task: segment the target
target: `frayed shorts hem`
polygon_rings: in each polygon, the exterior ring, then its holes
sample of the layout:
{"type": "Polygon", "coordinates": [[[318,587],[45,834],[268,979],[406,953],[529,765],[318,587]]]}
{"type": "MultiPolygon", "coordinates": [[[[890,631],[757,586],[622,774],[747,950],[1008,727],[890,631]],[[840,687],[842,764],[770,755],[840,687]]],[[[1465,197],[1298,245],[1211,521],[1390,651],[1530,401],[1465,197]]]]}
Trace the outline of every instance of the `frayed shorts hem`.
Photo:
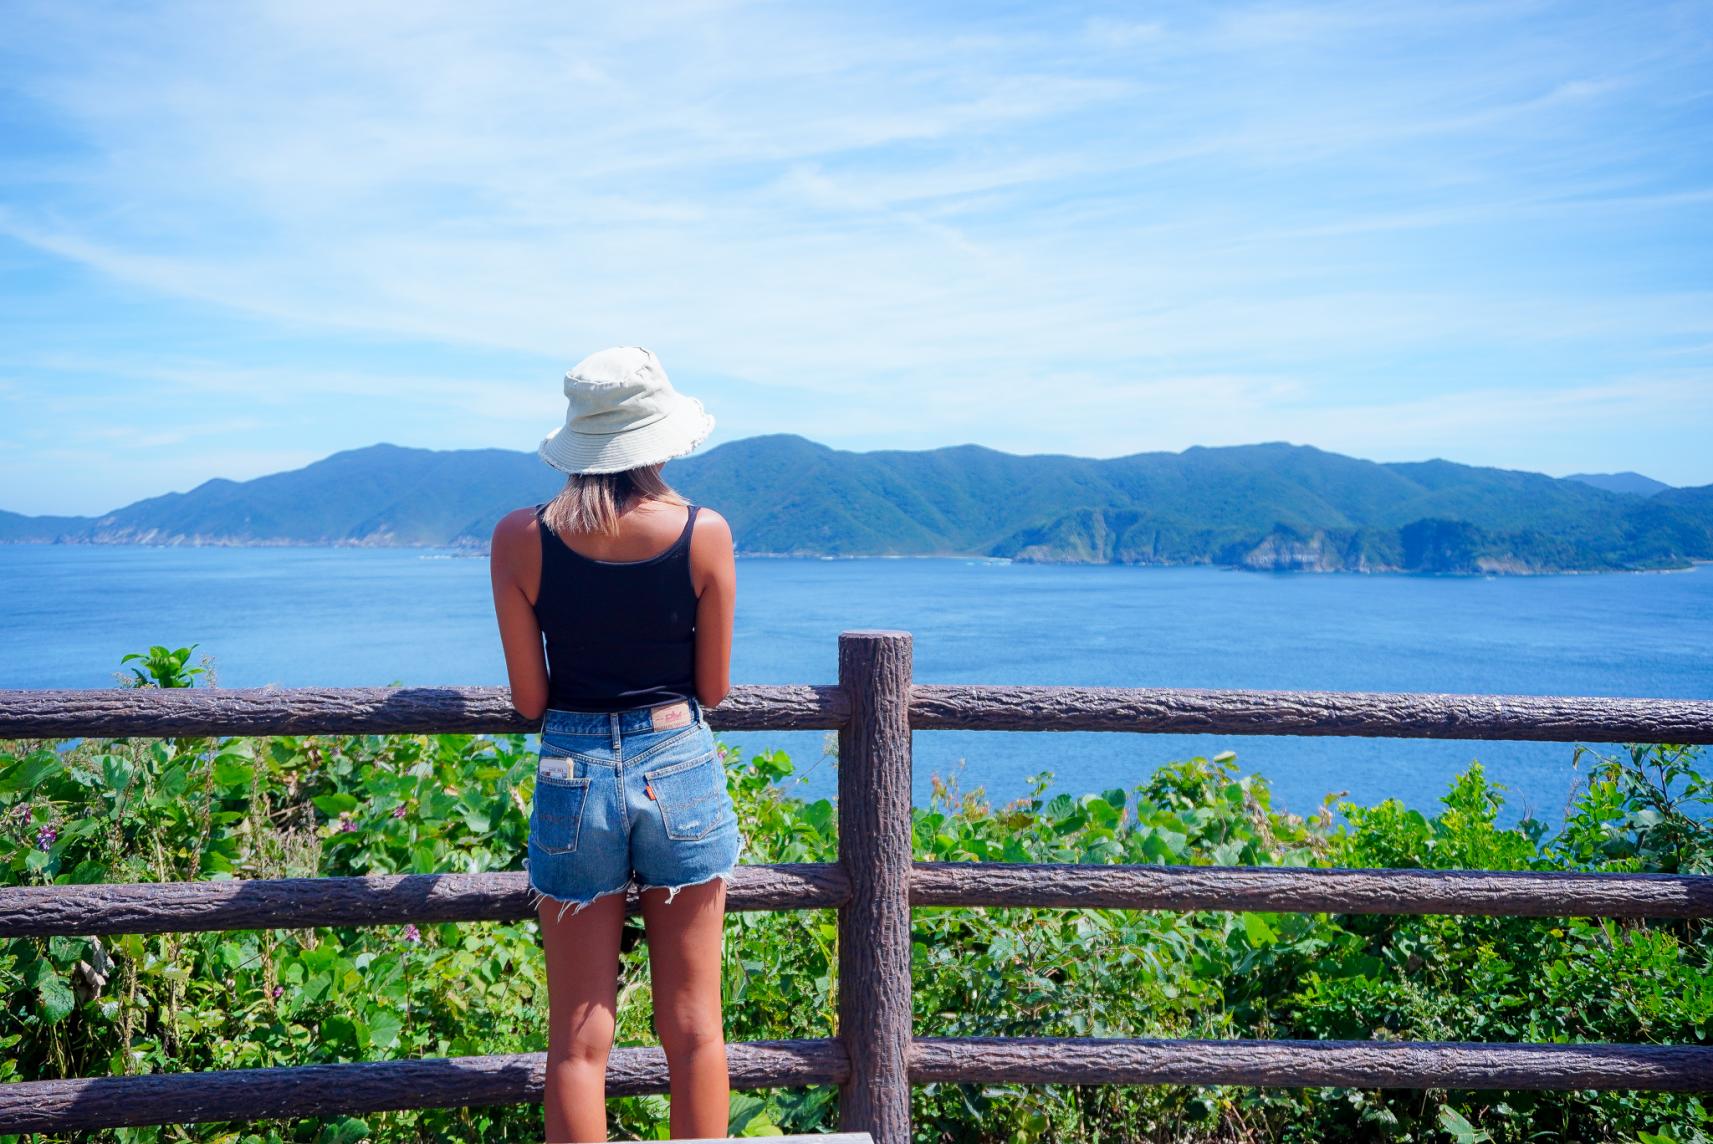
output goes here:
{"type": "Polygon", "coordinates": [[[541,901],[551,901],[561,906],[555,921],[563,920],[566,909],[571,909],[573,916],[602,898],[629,893],[629,883],[612,890],[603,891],[585,899],[559,897],[537,888],[532,879],[530,883],[530,908],[539,908],[541,901]]]}
{"type": "Polygon", "coordinates": [[[732,878],[731,871],[713,873],[703,878],[673,885],[648,885],[631,882],[612,890],[603,891],[585,899],[559,897],[542,890],[530,883],[530,905],[532,909],[539,908],[541,901],[551,901],[561,906],[555,921],[562,920],[569,908],[573,916],[601,899],[616,895],[627,894],[634,888],[639,893],[663,889],[667,891],[666,904],[671,904],[679,892],[686,889],[706,885],[716,880],[722,881],[729,890],[732,878]]]}
{"type": "Polygon", "coordinates": [[[732,876],[729,872],[717,872],[700,879],[675,885],[639,885],[638,892],[663,889],[667,891],[666,904],[670,904],[679,892],[685,889],[706,885],[716,880],[722,881],[729,891],[732,876]]]}

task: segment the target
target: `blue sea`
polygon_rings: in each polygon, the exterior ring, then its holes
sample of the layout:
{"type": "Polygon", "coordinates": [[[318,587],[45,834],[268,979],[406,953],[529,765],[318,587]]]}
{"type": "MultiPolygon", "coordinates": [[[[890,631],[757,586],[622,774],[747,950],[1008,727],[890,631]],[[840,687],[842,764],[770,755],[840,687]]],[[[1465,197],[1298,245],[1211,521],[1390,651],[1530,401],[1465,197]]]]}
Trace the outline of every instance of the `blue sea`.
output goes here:
{"type": "MultiPolygon", "coordinates": [[[[912,631],[918,682],[999,683],[1713,697],[1713,566],[1681,573],[1492,578],[1271,574],[1212,569],[1034,565],[963,559],[755,559],[740,559],[733,678],[740,683],[835,682],[838,632],[879,627],[912,631]]],[[[112,686],[121,655],[154,643],[191,644],[212,657],[221,686],[502,684],[506,678],[492,620],[486,560],[423,550],[0,546],[0,688],[112,686]]],[[[1477,758],[1509,791],[1509,819],[1526,812],[1556,823],[1578,780],[1570,745],[1264,737],[924,731],[914,734],[917,801],[926,801],[935,774],[1004,802],[1029,790],[1030,776],[1050,771],[1054,789],[1076,792],[1135,786],[1163,761],[1234,750],[1241,765],[1270,779],[1277,805],[1305,814],[1336,792],[1365,803],[1389,797],[1431,811],[1454,774],[1477,758]]],[[[807,793],[832,792],[826,732],[724,734],[743,750],[784,747],[808,774],[807,793]]]]}

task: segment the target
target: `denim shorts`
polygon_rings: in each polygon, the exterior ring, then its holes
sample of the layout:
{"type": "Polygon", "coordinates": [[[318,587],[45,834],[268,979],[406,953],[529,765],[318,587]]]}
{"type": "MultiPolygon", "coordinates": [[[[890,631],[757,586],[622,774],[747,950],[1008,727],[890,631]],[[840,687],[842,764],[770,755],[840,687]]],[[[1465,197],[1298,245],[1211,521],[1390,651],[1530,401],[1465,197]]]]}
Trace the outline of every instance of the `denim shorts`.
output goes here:
{"type": "Polygon", "coordinates": [[[545,712],[529,828],[527,869],[534,902],[546,897],[578,911],[601,896],[626,892],[634,881],[639,890],[668,888],[668,902],[683,887],[729,877],[743,844],[723,765],[699,702],[691,700],[615,712],[591,712],[550,709],[545,712]]]}

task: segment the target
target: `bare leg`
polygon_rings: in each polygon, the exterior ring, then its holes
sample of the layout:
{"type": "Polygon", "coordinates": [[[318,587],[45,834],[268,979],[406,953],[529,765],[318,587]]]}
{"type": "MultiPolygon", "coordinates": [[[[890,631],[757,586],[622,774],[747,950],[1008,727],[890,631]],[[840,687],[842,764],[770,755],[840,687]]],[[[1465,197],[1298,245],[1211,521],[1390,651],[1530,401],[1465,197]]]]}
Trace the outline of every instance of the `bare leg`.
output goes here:
{"type": "Polygon", "coordinates": [[[641,898],[647,933],[656,1029],[666,1054],[670,1078],[670,1126],[672,1138],[725,1137],[729,1118],[729,1084],[721,1008],[721,973],[725,883],[717,879],[680,890],[668,905],[666,889],[646,891],[641,898]]]}
{"type": "Polygon", "coordinates": [[[621,928],[624,920],[625,896],[603,897],[577,912],[574,907],[561,911],[562,904],[545,898],[538,907],[546,956],[549,999],[549,1033],[544,1100],[548,1143],[606,1141],[605,1071],[614,1036],[621,928]]]}

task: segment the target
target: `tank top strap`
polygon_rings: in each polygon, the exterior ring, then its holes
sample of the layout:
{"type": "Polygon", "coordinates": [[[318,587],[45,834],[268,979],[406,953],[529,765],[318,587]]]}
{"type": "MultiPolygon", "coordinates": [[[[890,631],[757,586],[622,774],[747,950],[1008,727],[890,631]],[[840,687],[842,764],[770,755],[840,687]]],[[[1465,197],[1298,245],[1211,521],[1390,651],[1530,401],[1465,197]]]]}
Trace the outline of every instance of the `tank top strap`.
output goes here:
{"type": "Polygon", "coordinates": [[[557,559],[551,554],[558,536],[553,531],[546,518],[547,503],[541,503],[534,507],[533,514],[537,523],[537,538],[541,545],[542,557],[545,566],[547,561],[557,559]]]}

